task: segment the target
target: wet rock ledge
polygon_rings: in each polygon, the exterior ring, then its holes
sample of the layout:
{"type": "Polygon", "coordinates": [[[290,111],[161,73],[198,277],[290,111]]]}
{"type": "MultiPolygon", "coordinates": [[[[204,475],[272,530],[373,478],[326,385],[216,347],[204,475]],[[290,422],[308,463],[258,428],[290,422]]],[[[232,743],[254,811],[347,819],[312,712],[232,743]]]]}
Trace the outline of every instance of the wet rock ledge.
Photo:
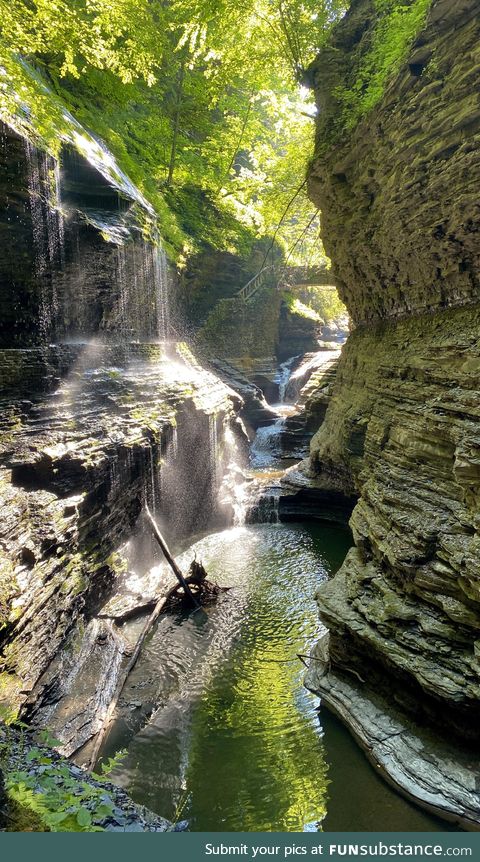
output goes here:
{"type": "MultiPolygon", "coordinates": [[[[96,343],[83,346],[73,371],[55,392],[19,400],[8,398],[1,404],[0,497],[3,518],[0,528],[0,702],[22,707],[30,715],[40,701],[55,702],[63,673],[52,663],[67,638],[82,630],[117,587],[130,564],[116,551],[132,537],[145,502],[158,513],[168,535],[181,535],[182,526],[201,531],[208,523],[219,524],[228,516],[216,501],[216,476],[228,454],[224,448],[224,427],[234,427],[239,398],[212,374],[201,369],[184,344],[170,345],[167,356],[161,345],[116,346],[96,343]],[[189,490],[192,484],[204,490],[201,511],[189,490]],[[196,449],[194,462],[189,454],[196,449]]],[[[149,546],[146,558],[155,561],[157,552],[149,546]]]]}
{"type": "Polygon", "coordinates": [[[383,698],[373,692],[354,676],[332,670],[325,673],[324,646],[321,640],[312,651],[310,667],[305,680],[307,687],[320,695],[323,703],[346,724],[370,761],[395,789],[427,810],[468,831],[480,831],[480,765],[477,758],[470,756],[458,745],[413,723],[383,698]]]}

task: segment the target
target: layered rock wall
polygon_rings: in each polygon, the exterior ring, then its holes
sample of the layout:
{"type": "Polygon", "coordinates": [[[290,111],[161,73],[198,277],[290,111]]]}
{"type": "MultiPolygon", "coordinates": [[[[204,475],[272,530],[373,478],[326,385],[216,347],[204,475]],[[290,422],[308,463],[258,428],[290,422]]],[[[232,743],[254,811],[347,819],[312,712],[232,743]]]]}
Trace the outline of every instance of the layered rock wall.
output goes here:
{"type": "Polygon", "coordinates": [[[471,738],[478,738],[480,707],[480,407],[480,280],[480,211],[477,192],[480,170],[480,113],[478,94],[480,71],[480,4],[475,0],[436,0],[399,73],[391,80],[379,104],[351,131],[338,132],[342,112],[337,93],[368,49],[375,20],[374,7],[368,0],[358,0],[337,28],[331,43],[311,69],[320,106],[316,154],[310,171],[310,192],[323,214],[324,244],[332,259],[341,294],[357,327],[344,348],[331,403],[324,423],[312,442],[310,468],[316,481],[355,489],[360,496],[351,521],[356,544],[338,575],[318,593],[321,617],[331,629],[331,656],[334,666],[383,690],[403,706],[471,738]]]}
{"type": "MultiPolygon", "coordinates": [[[[146,502],[160,520],[172,543],[179,542],[188,534],[228,522],[228,507],[221,506],[219,493],[224,467],[230,460],[226,433],[242,400],[213,374],[201,368],[184,343],[169,341],[168,275],[153,210],[100,143],[67,114],[59,159],[33,143],[39,133],[24,120],[21,126],[2,124],[0,142],[0,329],[0,499],[2,510],[0,530],[0,703],[33,711],[39,703],[57,701],[63,673],[55,660],[67,641],[76,643],[109,594],[114,593],[127,564],[115,551],[141,529],[139,517],[146,502]]],[[[113,628],[98,638],[110,681],[114,680],[123,646],[113,628]]],[[[157,555],[147,540],[142,545],[143,567],[149,569],[157,555]]],[[[104,686],[92,707],[103,707],[108,693],[104,686]]]]}

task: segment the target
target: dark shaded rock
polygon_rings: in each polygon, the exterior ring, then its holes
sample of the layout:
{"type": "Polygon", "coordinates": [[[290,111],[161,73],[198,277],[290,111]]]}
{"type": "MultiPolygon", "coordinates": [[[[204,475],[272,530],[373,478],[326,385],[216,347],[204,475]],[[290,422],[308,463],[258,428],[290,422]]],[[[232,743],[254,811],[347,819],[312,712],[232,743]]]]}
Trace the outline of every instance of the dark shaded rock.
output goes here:
{"type": "Polygon", "coordinates": [[[340,485],[336,488],[329,482],[309,474],[308,461],[287,469],[280,482],[281,489],[279,503],[279,516],[282,521],[305,519],[328,521],[341,524],[347,524],[356,501],[356,495],[343,489],[340,485]]]}
{"type": "Polygon", "coordinates": [[[291,311],[286,303],[282,303],[280,314],[277,354],[279,361],[284,361],[290,357],[311,352],[318,350],[318,343],[320,338],[322,322],[291,311]]]}

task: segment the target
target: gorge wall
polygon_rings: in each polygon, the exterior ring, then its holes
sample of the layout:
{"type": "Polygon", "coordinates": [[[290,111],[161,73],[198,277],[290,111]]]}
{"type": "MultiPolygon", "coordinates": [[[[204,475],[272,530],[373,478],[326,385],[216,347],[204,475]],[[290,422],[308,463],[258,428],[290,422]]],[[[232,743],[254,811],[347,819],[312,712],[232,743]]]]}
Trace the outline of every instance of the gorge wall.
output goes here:
{"type": "Polygon", "coordinates": [[[323,425],[313,439],[309,469],[314,481],[355,490],[359,498],[351,519],[355,543],[338,575],[318,592],[320,616],[330,630],[330,661],[338,676],[387,695],[388,699],[458,740],[478,741],[480,724],[480,405],[480,208],[477,195],[480,175],[480,110],[478,98],[480,63],[480,5],[477,0],[434,0],[398,74],[388,84],[379,103],[349,131],[339,96],[371,47],[378,11],[373,0],[356,0],[310,71],[319,106],[316,148],[309,175],[310,195],[322,210],[324,245],[332,260],[341,297],[348,306],[355,329],[344,348],[333,395],[323,425]]]}
{"type": "Polygon", "coordinates": [[[241,428],[235,421],[241,399],[212,373],[205,370],[170,328],[169,288],[172,275],[163,250],[154,211],[118,165],[111,153],[66,111],[62,112],[59,153],[49,152],[19,100],[21,114],[0,125],[0,317],[0,498],[3,519],[0,528],[0,705],[32,715],[37,708],[61,703],[60,727],[74,747],[95,733],[128,650],[116,626],[120,612],[104,605],[120,591],[124,608],[148,608],[166,584],[142,584],[142,575],[160,558],[141,516],[147,502],[172,541],[180,542],[192,532],[227,523],[231,514],[219,498],[219,487],[241,428]],[[63,686],[88,665],[96,680],[74,716],[67,721],[63,686]],[[118,551],[135,537],[136,549],[131,559],[118,551]]]}

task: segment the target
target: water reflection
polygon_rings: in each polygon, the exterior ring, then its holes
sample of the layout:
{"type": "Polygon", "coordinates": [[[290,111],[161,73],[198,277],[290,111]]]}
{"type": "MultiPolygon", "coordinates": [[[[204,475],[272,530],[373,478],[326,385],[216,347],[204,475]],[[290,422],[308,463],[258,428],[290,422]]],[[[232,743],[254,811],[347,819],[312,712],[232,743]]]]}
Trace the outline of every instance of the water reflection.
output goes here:
{"type": "Polygon", "coordinates": [[[141,802],[171,818],[187,818],[195,831],[300,831],[314,828],[324,817],[326,808],[327,770],[314,699],[302,686],[303,669],[295,654],[306,651],[319,627],[313,595],[316,587],[342,560],[350,541],[348,531],[320,525],[260,526],[231,529],[204,539],[194,546],[212,577],[233,587],[220,602],[206,613],[163,619],[148,645],[124,696],[125,708],[111,739],[111,747],[122,744],[135,725],[135,708],[128,716],[128,704],[145,697],[154,699],[156,708],[149,723],[132,739],[127,759],[115,777],[141,802]]]}
{"type": "MultiPolygon", "coordinates": [[[[303,671],[296,654],[307,651],[319,628],[314,592],[320,582],[339,568],[351,541],[347,529],[319,524],[284,525],[239,527],[206,537],[193,547],[212,578],[233,588],[215,605],[199,613],[164,617],[143,652],[123,695],[121,712],[110,738],[108,754],[127,744],[129,756],[113,776],[139,802],[173,820],[188,819],[192,831],[272,831],[355,830],[418,831],[440,830],[449,828],[400,797],[377,776],[346,730],[322,708],[319,722],[315,698],[303,688],[303,671]]],[[[179,560],[185,569],[192,556],[192,548],[179,560]]]]}

